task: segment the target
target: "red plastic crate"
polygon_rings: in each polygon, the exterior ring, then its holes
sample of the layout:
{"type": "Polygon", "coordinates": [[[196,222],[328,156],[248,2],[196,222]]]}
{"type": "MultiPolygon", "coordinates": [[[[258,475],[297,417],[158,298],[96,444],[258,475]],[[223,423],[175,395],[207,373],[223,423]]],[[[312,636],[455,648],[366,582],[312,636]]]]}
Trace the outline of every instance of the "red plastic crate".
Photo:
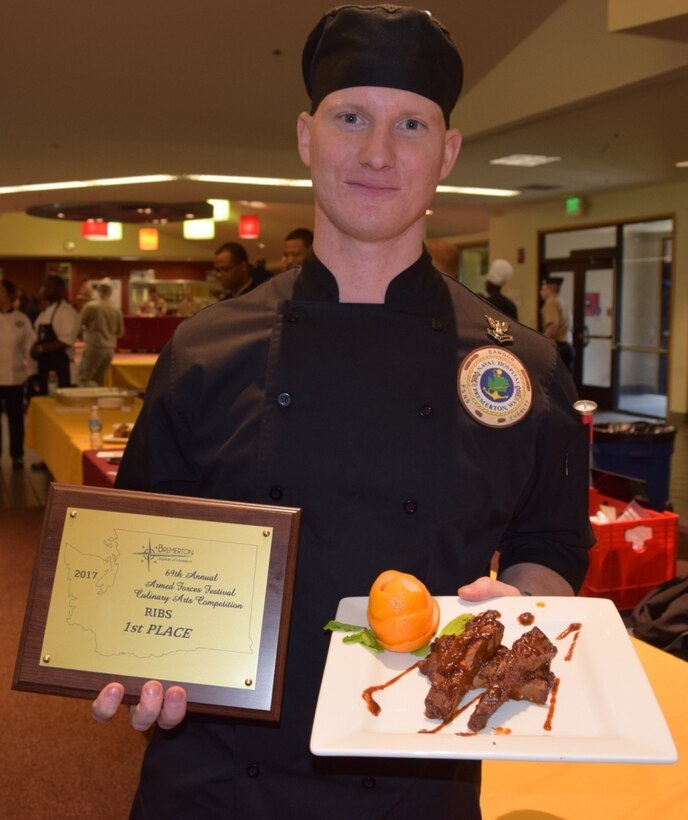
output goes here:
{"type": "MultiPolygon", "coordinates": [[[[590,566],[579,595],[610,598],[619,609],[629,609],[635,606],[644,596],[661,583],[674,578],[676,573],[678,522],[679,517],[676,513],[647,510],[651,517],[633,521],[619,521],[606,524],[591,524],[597,541],[590,551],[590,566]]],[[[615,508],[620,515],[625,508],[627,503],[601,495],[596,489],[590,488],[590,514],[596,513],[601,503],[615,508]]]]}

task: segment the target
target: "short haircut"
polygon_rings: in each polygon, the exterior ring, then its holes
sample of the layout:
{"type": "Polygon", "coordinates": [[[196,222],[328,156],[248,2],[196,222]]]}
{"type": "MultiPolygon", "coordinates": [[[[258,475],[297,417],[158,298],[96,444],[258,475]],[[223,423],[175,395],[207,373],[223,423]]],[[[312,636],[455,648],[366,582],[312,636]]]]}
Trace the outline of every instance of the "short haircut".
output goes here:
{"type": "Polygon", "coordinates": [[[309,248],[313,245],[313,231],[307,228],[296,228],[288,233],[284,241],[297,240],[302,241],[305,246],[309,248]]]}
{"type": "Polygon", "coordinates": [[[216,250],[215,255],[226,252],[228,252],[237,265],[243,262],[248,263],[249,260],[248,255],[245,249],[241,244],[234,242],[226,242],[216,250]]]}

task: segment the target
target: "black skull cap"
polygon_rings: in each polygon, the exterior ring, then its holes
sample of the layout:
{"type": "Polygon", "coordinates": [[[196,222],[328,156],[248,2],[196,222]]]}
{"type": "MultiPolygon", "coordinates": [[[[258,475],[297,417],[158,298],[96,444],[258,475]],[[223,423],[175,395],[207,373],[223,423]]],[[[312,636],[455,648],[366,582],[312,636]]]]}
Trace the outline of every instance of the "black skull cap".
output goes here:
{"type": "Polygon", "coordinates": [[[311,100],[311,113],[315,112],[321,101],[332,92],[346,88],[361,86],[379,86],[414,92],[435,102],[442,109],[446,126],[459,96],[463,80],[463,63],[449,32],[430,12],[411,7],[384,4],[371,6],[357,5],[337,6],[323,16],[307,39],[302,56],[302,68],[306,89],[311,100]]]}

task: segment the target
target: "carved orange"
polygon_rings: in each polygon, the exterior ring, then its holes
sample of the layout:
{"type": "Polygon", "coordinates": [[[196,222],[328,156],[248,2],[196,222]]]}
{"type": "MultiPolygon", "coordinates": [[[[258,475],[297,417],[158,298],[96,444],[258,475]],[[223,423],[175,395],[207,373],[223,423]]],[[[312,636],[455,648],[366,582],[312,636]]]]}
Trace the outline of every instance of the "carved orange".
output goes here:
{"type": "Polygon", "coordinates": [[[412,575],[394,570],[387,570],[379,575],[373,584],[369,594],[367,614],[369,624],[380,644],[386,649],[398,652],[411,652],[427,644],[436,632],[439,622],[439,607],[423,583],[412,575]]]}

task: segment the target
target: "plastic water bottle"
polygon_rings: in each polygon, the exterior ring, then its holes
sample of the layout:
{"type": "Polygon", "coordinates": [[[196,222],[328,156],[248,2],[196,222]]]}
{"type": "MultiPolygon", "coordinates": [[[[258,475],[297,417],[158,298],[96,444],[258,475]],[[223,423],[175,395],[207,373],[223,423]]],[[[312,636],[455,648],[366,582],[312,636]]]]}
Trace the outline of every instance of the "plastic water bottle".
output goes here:
{"type": "Polygon", "coordinates": [[[89,421],[90,443],[91,449],[98,449],[103,446],[102,429],[102,422],[99,415],[99,409],[97,405],[93,405],[91,409],[89,421]]]}
{"type": "Polygon", "coordinates": [[[51,370],[48,375],[47,382],[47,393],[49,397],[54,397],[58,388],[59,384],[57,375],[55,371],[51,370]]]}

